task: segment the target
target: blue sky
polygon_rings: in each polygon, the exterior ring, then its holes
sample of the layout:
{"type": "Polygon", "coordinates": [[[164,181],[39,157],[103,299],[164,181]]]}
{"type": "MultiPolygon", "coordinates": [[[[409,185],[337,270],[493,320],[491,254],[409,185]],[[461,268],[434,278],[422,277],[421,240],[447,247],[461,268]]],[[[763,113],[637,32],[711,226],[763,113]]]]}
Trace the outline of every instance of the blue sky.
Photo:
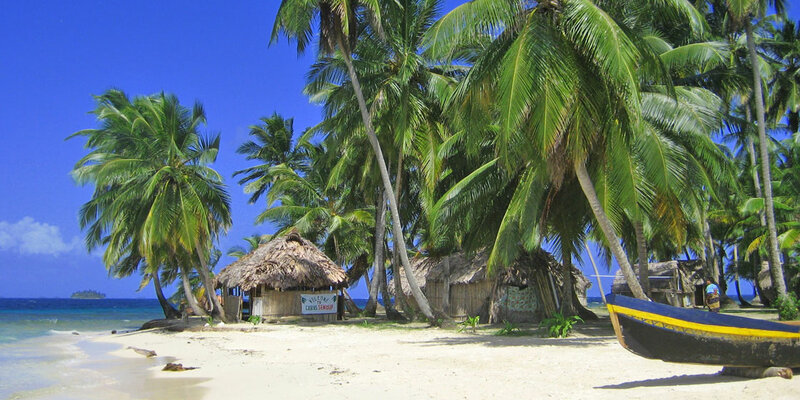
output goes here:
{"type": "MultiPolygon", "coordinates": [[[[95,107],[92,96],[116,87],[135,97],[164,91],[176,94],[185,106],[199,100],[205,107],[208,120],[207,131],[221,133],[221,151],[214,167],[225,177],[232,197],[233,227],[218,245],[224,251],[243,242],[240,238],[257,233],[271,233],[274,229],[267,225],[255,226],[253,222],[264,204],[251,205],[231,174],[249,165],[234,149],[248,139],[248,127],[274,112],[293,118],[296,133],[320,121],[320,111],[301,92],[313,54],[298,57],[294,47],[284,41],[268,47],[269,36],[279,1],[175,1],[149,2],[73,1],[5,1],[0,18],[0,136],[3,140],[0,149],[0,278],[0,297],[67,297],[76,290],[96,289],[118,298],[154,297],[151,286],[137,293],[139,278],[109,279],[98,254],[87,254],[77,220],[78,208],[91,197],[91,187],[77,187],[68,173],[85,151],[82,139],[63,140],[78,130],[97,127],[94,116],[87,113],[95,107]]],[[[444,9],[450,9],[462,1],[447,0],[444,9]]],[[[354,290],[354,297],[363,297],[363,284],[354,290]]],[[[232,261],[223,257],[218,269],[232,261]]],[[[796,20],[798,10],[790,10],[796,20]]]]}

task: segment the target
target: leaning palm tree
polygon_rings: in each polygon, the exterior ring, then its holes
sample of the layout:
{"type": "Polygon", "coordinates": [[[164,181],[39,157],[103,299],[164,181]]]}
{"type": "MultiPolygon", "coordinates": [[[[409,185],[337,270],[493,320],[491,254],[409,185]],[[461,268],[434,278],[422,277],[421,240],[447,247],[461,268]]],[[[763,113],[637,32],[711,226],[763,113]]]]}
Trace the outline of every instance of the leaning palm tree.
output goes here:
{"type": "MultiPolygon", "coordinates": [[[[399,201],[415,190],[421,195],[419,199],[433,197],[423,195],[432,191],[439,176],[443,174],[442,159],[437,153],[448,133],[440,105],[448,89],[454,86],[453,72],[459,68],[438,63],[421,55],[421,44],[427,30],[435,20],[436,12],[441,2],[437,0],[425,0],[413,2],[385,2],[381,11],[383,31],[362,33],[354,50],[356,73],[360,80],[363,93],[369,105],[377,135],[386,152],[387,161],[394,165],[395,193],[407,236],[416,237],[413,229],[420,226],[419,217],[425,213],[426,204],[413,201],[399,201]],[[419,182],[415,178],[423,178],[425,183],[419,182]]],[[[305,92],[324,105],[325,121],[328,147],[342,154],[337,164],[344,166],[354,165],[346,149],[363,147],[367,141],[359,116],[358,104],[342,57],[327,57],[314,64],[305,92]]],[[[368,184],[372,183],[374,174],[380,186],[380,176],[373,156],[355,152],[361,162],[357,164],[359,171],[349,170],[358,175],[370,177],[368,184]]],[[[376,225],[375,272],[379,277],[383,274],[382,253],[384,242],[381,225],[376,225]]],[[[379,285],[382,279],[372,281],[365,313],[374,313],[379,285]]],[[[370,204],[383,196],[383,189],[370,196],[370,204]]],[[[377,208],[385,208],[385,201],[377,201],[377,208]]],[[[371,187],[364,187],[367,193],[377,192],[371,187]]],[[[395,275],[395,285],[399,283],[399,276],[395,275]]]]}
{"type": "Polygon", "coordinates": [[[753,28],[754,20],[763,18],[766,13],[767,6],[773,6],[779,13],[783,13],[783,0],[727,0],[728,14],[732,20],[740,26],[744,27],[752,70],[753,84],[753,99],[755,104],[759,143],[759,151],[767,227],[769,236],[769,255],[771,278],[779,297],[786,296],[786,288],[779,250],[772,189],[768,144],[765,123],[765,110],[758,53],[757,53],[753,28]]]}
{"type": "MultiPolygon", "coordinates": [[[[319,25],[318,48],[321,55],[329,55],[338,51],[346,65],[357,100],[363,124],[378,165],[391,212],[393,235],[397,238],[403,238],[402,226],[396,202],[397,198],[394,192],[380,143],[373,127],[372,118],[358,79],[352,56],[359,29],[359,18],[370,21],[377,32],[381,31],[381,11],[377,0],[363,1],[319,0],[314,1],[298,0],[283,0],[277,14],[271,37],[273,43],[282,35],[297,42],[298,52],[303,52],[314,35],[315,19],[319,25]]],[[[396,240],[398,252],[414,297],[421,311],[432,324],[437,322],[430,305],[416,282],[410,267],[404,241],[396,240]]]]}
{"type": "MultiPolygon", "coordinates": [[[[180,266],[182,272],[186,272],[187,264],[193,264],[209,294],[214,291],[208,264],[212,242],[230,226],[230,201],[221,177],[207,165],[215,160],[219,146],[219,136],[204,137],[197,130],[205,121],[205,114],[199,102],[190,110],[180,105],[176,96],[163,94],[136,98],[131,102],[122,91],[112,90],[97,98],[98,106],[94,112],[102,123],[101,128],[81,131],[72,136],[87,136],[87,147],[94,149],[77,163],[72,174],[79,183],[94,183],[95,189],[94,198],[81,209],[81,225],[87,232],[87,243],[91,246],[106,245],[104,260],[108,266],[134,251],[146,259],[149,265],[167,265],[173,268],[180,266]]],[[[224,313],[215,296],[210,296],[213,316],[224,321],[224,313]]]]}

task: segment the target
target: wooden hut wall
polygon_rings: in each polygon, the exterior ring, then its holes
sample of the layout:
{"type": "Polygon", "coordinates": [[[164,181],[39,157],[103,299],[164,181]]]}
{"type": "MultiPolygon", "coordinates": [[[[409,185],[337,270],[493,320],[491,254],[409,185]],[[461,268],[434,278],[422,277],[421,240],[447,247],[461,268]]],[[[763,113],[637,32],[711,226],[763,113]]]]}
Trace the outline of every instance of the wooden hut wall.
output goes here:
{"type": "Polygon", "coordinates": [[[323,322],[332,322],[337,320],[337,314],[313,314],[303,315],[301,312],[301,294],[312,294],[316,295],[327,294],[337,294],[337,291],[324,290],[314,291],[285,291],[271,290],[262,288],[260,295],[253,300],[253,315],[260,315],[263,319],[267,320],[290,316],[303,316],[304,319],[323,322]]]}
{"type": "Polygon", "coordinates": [[[243,301],[242,297],[238,295],[233,295],[225,292],[228,291],[222,291],[226,293],[223,299],[223,307],[225,314],[226,318],[230,321],[238,321],[242,319],[242,307],[243,301]]]}
{"type": "MultiPolygon", "coordinates": [[[[431,307],[435,309],[442,309],[443,301],[443,297],[445,290],[444,286],[444,282],[440,281],[427,281],[423,291],[431,307]]],[[[442,310],[444,311],[449,313],[448,310],[442,310]]]]}
{"type": "Polygon", "coordinates": [[[457,318],[486,314],[488,301],[491,295],[492,287],[492,282],[488,280],[483,280],[475,283],[451,285],[450,292],[450,308],[449,313],[452,317],[457,318]]]}
{"type": "MultiPolygon", "coordinates": [[[[466,317],[471,316],[486,314],[488,301],[491,295],[492,287],[492,282],[487,280],[483,280],[475,283],[465,284],[451,284],[449,292],[449,308],[445,312],[452,317],[456,319],[462,319],[466,317]]],[[[432,308],[438,309],[442,309],[444,292],[445,293],[444,281],[428,281],[423,291],[432,308]]],[[[408,301],[416,305],[413,298],[409,296],[408,301]]]]}

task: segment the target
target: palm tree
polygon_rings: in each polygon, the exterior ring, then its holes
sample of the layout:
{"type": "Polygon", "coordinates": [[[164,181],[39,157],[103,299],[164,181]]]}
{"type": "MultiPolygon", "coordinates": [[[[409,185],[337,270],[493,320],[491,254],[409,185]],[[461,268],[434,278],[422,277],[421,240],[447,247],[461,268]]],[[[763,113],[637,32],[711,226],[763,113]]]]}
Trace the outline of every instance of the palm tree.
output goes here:
{"type": "MultiPolygon", "coordinates": [[[[466,41],[452,36],[472,38],[483,36],[490,29],[501,32],[470,72],[454,103],[463,104],[484,97],[481,93],[493,92],[496,108],[489,110],[489,115],[497,115],[499,130],[496,145],[500,163],[507,167],[518,160],[546,159],[546,163],[536,168],[557,186],[569,174],[574,173],[597,221],[635,296],[646,298],[618,240],[606,211],[619,214],[623,208],[602,203],[588,171],[615,159],[615,155],[630,147],[629,143],[640,118],[639,70],[653,70],[651,52],[614,21],[608,14],[591,2],[567,0],[541,2],[531,9],[523,2],[499,2],[477,1],[462,5],[443,18],[432,30],[436,36],[431,38],[431,47],[448,51],[452,47],[440,43],[466,41]]],[[[519,215],[507,214],[505,223],[517,223],[519,215]]],[[[508,236],[500,235],[496,241],[508,240],[508,236]]],[[[521,203],[527,194],[519,193],[521,203]]],[[[494,250],[492,260],[498,261],[494,250]]]]}
{"type": "Polygon", "coordinates": [[[781,14],[783,10],[783,0],[727,0],[728,14],[737,24],[744,26],[752,70],[753,84],[753,99],[755,104],[759,143],[759,153],[761,165],[761,177],[763,186],[765,205],[765,212],[769,237],[769,255],[771,278],[779,297],[786,296],[786,286],[778,246],[777,232],[771,181],[771,174],[765,122],[765,110],[758,53],[757,53],[753,28],[753,20],[764,16],[768,5],[774,7],[781,14]]]}
{"type": "Polygon", "coordinates": [[[261,124],[251,126],[249,135],[254,139],[242,144],[235,152],[245,155],[247,160],[257,160],[264,163],[238,171],[234,175],[244,175],[238,183],[247,184],[244,189],[246,193],[252,193],[250,200],[252,204],[269,189],[275,177],[274,169],[278,166],[285,166],[292,169],[301,169],[306,162],[306,155],[303,146],[292,146],[292,139],[294,134],[293,125],[293,118],[285,119],[276,113],[269,117],[261,117],[261,124]]]}
{"type": "MultiPolygon", "coordinates": [[[[376,31],[381,32],[381,11],[377,1],[360,1],[318,0],[314,1],[294,0],[282,0],[273,28],[271,39],[272,44],[282,35],[297,42],[297,50],[302,53],[313,36],[313,21],[317,16],[319,25],[319,51],[321,55],[330,55],[338,50],[346,65],[351,84],[355,92],[363,124],[379,168],[384,189],[388,195],[388,202],[391,212],[393,233],[396,238],[403,238],[402,227],[394,193],[382,149],[374,130],[371,116],[354,67],[352,57],[354,45],[360,28],[358,19],[360,15],[372,22],[376,31]]],[[[413,294],[422,312],[432,324],[437,322],[427,300],[414,279],[409,263],[404,240],[397,240],[398,252],[413,294]]]]}
{"type": "Polygon", "coordinates": [[[255,250],[262,244],[269,242],[274,236],[269,234],[261,235],[256,234],[242,238],[247,243],[247,248],[240,246],[235,246],[230,248],[226,254],[227,256],[236,258],[240,258],[245,255],[255,250]]]}
{"type": "MultiPolygon", "coordinates": [[[[357,61],[354,65],[372,116],[377,135],[389,161],[396,166],[394,172],[395,192],[406,235],[416,237],[414,229],[420,227],[419,217],[425,214],[425,205],[411,200],[410,196],[419,195],[419,199],[427,198],[436,185],[437,178],[443,174],[442,158],[437,153],[448,133],[441,108],[444,95],[454,83],[452,66],[438,64],[420,53],[423,36],[433,22],[440,0],[428,0],[415,2],[388,3],[382,8],[383,28],[382,35],[363,33],[353,51],[357,61]],[[416,182],[417,178],[424,179],[424,183],[416,182]]],[[[353,165],[346,148],[359,145],[365,141],[364,130],[358,127],[362,121],[356,121],[358,106],[351,84],[347,79],[346,65],[340,57],[326,57],[313,65],[306,90],[307,94],[324,105],[326,118],[324,122],[329,148],[337,148],[341,154],[339,165],[353,165]]],[[[358,163],[351,173],[371,178],[366,185],[371,184],[373,175],[381,179],[372,158],[358,153],[358,163]]],[[[379,281],[373,280],[365,313],[373,312],[377,299],[379,281]]],[[[376,231],[375,258],[376,262],[382,259],[383,235],[376,231]]],[[[377,275],[382,275],[383,266],[378,262],[375,266],[377,275]]],[[[369,203],[382,196],[383,188],[376,195],[370,196],[369,203]]],[[[364,187],[364,191],[375,192],[371,187],[364,187]]],[[[395,284],[399,283],[399,276],[395,274],[395,284]]],[[[386,203],[378,201],[378,208],[386,203]]]]}
{"type": "MultiPolygon", "coordinates": [[[[211,244],[220,232],[230,226],[230,201],[221,177],[207,165],[215,160],[219,147],[219,136],[204,137],[197,130],[205,121],[205,113],[199,102],[190,110],[180,105],[176,96],[164,94],[135,98],[132,103],[122,91],[112,90],[97,98],[98,106],[94,112],[102,122],[102,128],[79,131],[74,136],[87,136],[87,147],[94,149],[77,163],[72,174],[80,184],[93,183],[95,188],[94,198],[81,209],[81,227],[87,230],[86,239],[89,247],[106,245],[104,260],[108,266],[134,252],[145,258],[149,265],[167,265],[174,268],[180,267],[186,277],[186,264],[193,264],[209,294],[214,291],[208,266],[211,244]]],[[[214,317],[225,321],[224,313],[215,296],[210,296],[214,317]]],[[[203,312],[193,304],[194,309],[203,312]]]]}

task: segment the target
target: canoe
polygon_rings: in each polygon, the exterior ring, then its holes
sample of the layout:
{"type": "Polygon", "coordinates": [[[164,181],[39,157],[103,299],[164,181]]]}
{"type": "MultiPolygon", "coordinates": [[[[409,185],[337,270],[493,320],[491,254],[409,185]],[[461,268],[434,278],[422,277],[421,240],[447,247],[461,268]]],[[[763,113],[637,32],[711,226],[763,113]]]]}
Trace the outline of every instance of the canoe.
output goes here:
{"type": "Polygon", "coordinates": [[[750,367],[800,367],[800,326],[710,312],[703,310],[673,307],[668,305],[611,294],[607,299],[607,305],[617,338],[622,346],[633,353],[646,358],[663,360],[668,362],[750,367]]]}

